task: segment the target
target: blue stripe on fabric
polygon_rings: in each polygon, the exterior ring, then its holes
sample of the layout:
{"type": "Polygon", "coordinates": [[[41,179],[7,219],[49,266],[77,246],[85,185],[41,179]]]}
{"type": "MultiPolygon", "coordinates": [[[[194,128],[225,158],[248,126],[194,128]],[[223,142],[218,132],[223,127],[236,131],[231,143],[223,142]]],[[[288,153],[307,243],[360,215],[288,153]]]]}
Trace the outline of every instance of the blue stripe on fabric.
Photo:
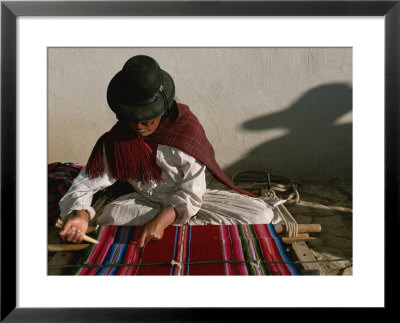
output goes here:
{"type": "MultiPolygon", "coordinates": [[[[118,245],[120,245],[117,243],[113,243],[110,247],[105,258],[103,262],[103,264],[107,264],[111,263],[115,253],[118,245]]],[[[107,270],[110,267],[102,267],[97,270],[96,275],[104,275],[107,270]]]]}
{"type": "MultiPolygon", "coordinates": [[[[190,249],[191,237],[191,233],[192,227],[190,226],[188,226],[189,229],[187,235],[188,233],[187,247],[186,245],[187,251],[187,261],[189,264],[190,260],[190,249]]],[[[189,265],[186,266],[185,275],[189,275],[189,265]]]]}
{"type": "MultiPolygon", "coordinates": [[[[107,264],[112,263],[114,257],[118,247],[120,245],[123,234],[126,227],[118,227],[115,234],[114,241],[110,247],[105,258],[103,262],[103,264],[107,264]]],[[[126,249],[127,248],[121,248],[117,256],[117,261],[114,263],[118,263],[119,259],[124,256],[126,249]]],[[[104,275],[109,268],[110,267],[101,267],[96,273],[96,275],[104,275]]],[[[110,270],[109,275],[110,275],[114,274],[112,273],[118,270],[118,267],[111,267],[111,272],[110,270]]]]}
{"type": "MultiPolygon", "coordinates": [[[[179,228],[181,227],[177,226],[175,232],[174,248],[173,255],[173,259],[174,261],[176,257],[177,247],[177,242],[179,230],[179,228]]],[[[171,266],[170,275],[173,275],[173,272],[175,267],[173,266],[171,266]]]]}
{"type": "Polygon", "coordinates": [[[130,242],[132,238],[133,232],[134,231],[132,226],[128,226],[130,227],[124,227],[127,228],[127,232],[126,234],[125,241],[121,242],[124,244],[128,245],[130,242]]]}
{"type": "MultiPolygon", "coordinates": [[[[130,243],[133,232],[133,227],[129,226],[127,227],[123,227],[123,230],[121,230],[121,234],[119,234],[119,237],[118,241],[121,245],[119,253],[115,262],[116,263],[122,263],[125,257],[128,248],[128,244],[130,243]],[[122,241],[122,237],[125,230],[125,236],[124,241],[122,241]]],[[[114,275],[118,273],[119,267],[113,267],[109,274],[110,275],[114,275]]]]}
{"type": "MultiPolygon", "coordinates": [[[[281,239],[276,232],[275,227],[276,226],[272,224],[268,224],[267,226],[270,233],[276,242],[279,251],[283,260],[288,262],[292,261],[288,255],[281,239]]],[[[286,265],[292,274],[293,275],[301,275],[300,271],[295,264],[289,264],[291,263],[287,264],[286,265]]]]}
{"type": "MultiPolygon", "coordinates": [[[[122,264],[123,260],[124,260],[125,254],[127,250],[127,244],[125,243],[123,244],[119,244],[121,245],[119,253],[117,258],[115,262],[115,263],[122,264]]],[[[109,275],[116,275],[120,267],[112,267],[111,271],[110,271],[109,275]]]]}
{"type": "Polygon", "coordinates": [[[122,236],[125,227],[119,227],[118,226],[117,231],[114,238],[114,243],[120,243],[122,236]]]}

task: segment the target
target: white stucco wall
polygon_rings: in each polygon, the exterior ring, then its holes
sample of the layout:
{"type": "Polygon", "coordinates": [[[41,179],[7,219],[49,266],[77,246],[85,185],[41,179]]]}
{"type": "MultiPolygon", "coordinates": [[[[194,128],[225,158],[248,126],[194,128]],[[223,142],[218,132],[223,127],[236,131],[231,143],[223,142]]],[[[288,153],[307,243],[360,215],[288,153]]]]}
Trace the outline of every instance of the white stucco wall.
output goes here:
{"type": "Polygon", "coordinates": [[[106,101],[106,89],[113,75],[120,70],[127,59],[138,54],[145,54],[154,57],[163,69],[169,72],[175,81],[177,100],[188,105],[201,121],[215,150],[217,160],[229,175],[237,171],[258,170],[299,179],[313,179],[352,178],[352,48],[48,48],[48,162],[74,162],[85,163],[97,138],[112,127],[116,120],[106,101]]]}

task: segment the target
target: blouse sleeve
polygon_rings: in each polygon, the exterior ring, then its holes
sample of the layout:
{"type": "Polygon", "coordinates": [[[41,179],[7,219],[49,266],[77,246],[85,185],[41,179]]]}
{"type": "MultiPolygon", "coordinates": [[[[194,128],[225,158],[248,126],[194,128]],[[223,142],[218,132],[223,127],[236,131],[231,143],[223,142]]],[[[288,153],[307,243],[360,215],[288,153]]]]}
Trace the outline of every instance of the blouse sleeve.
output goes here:
{"type": "Polygon", "coordinates": [[[96,213],[92,207],[91,207],[93,195],[97,192],[113,184],[117,181],[109,177],[108,172],[106,161],[105,162],[105,171],[102,175],[95,178],[89,178],[86,172],[86,166],[82,169],[78,175],[74,180],[71,186],[64,196],[61,199],[59,203],[60,211],[60,216],[63,220],[74,210],[87,210],[92,220],[96,213]]]}
{"type": "Polygon", "coordinates": [[[175,160],[181,176],[181,181],[177,183],[177,185],[175,193],[169,196],[166,202],[166,206],[170,205],[174,207],[178,214],[178,217],[173,224],[184,224],[188,222],[188,220],[198,212],[202,205],[202,201],[203,196],[206,191],[206,175],[205,177],[206,167],[191,156],[178,149],[175,154],[175,160]]]}

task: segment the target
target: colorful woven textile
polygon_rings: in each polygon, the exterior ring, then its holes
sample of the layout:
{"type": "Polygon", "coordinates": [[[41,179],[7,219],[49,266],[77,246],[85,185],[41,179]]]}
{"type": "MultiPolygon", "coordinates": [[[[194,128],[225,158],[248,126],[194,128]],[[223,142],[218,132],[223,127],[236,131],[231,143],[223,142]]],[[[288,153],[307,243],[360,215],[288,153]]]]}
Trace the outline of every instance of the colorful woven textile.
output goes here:
{"type": "Polygon", "coordinates": [[[90,247],[83,263],[76,273],[78,275],[300,275],[298,268],[291,261],[280,238],[276,233],[273,225],[257,224],[253,225],[216,225],[194,226],[167,226],[162,240],[148,243],[143,249],[139,248],[137,243],[140,227],[128,227],[106,226],[100,228],[98,238],[100,243],[90,247]]]}
{"type": "MultiPolygon", "coordinates": [[[[85,165],[71,162],[64,163],[58,162],[48,164],[48,224],[53,225],[55,224],[60,214],[59,201],[64,196],[83,167],[85,165]]],[[[93,197],[92,203],[95,203],[100,196],[104,194],[108,196],[112,199],[116,199],[120,196],[133,192],[133,188],[130,184],[117,181],[111,186],[103,190],[96,193],[93,197]]]]}
{"type": "Polygon", "coordinates": [[[83,165],[75,163],[70,162],[64,163],[57,162],[48,164],[48,220],[49,224],[54,224],[58,217],[60,213],[59,204],[58,204],[63,195],[67,192],[75,178],[79,173],[83,167],[83,165]]]}

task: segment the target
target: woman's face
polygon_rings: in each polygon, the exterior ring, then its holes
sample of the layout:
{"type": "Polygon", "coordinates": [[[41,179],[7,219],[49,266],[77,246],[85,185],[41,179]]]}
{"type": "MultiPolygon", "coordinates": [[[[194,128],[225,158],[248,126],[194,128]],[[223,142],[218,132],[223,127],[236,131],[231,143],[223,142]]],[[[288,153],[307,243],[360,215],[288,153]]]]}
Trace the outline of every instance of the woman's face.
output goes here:
{"type": "Polygon", "coordinates": [[[158,118],[145,122],[137,122],[129,121],[128,123],[129,125],[136,134],[143,137],[151,135],[157,128],[160,123],[162,117],[158,117],[158,118]]]}

